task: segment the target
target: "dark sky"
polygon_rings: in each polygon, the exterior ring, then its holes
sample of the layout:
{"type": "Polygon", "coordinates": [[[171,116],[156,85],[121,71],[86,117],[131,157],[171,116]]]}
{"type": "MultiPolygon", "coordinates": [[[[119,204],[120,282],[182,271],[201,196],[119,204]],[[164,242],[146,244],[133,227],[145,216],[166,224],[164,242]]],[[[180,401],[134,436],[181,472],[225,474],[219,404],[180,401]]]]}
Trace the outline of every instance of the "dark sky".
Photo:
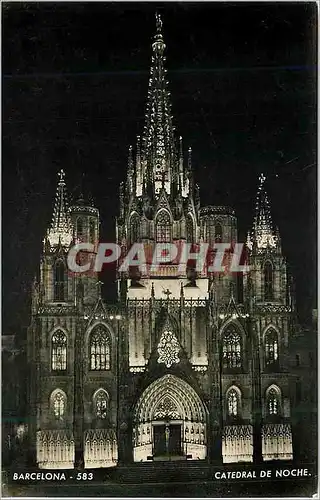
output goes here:
{"type": "MultiPolygon", "coordinates": [[[[151,54],[151,39],[155,30],[155,10],[162,14],[164,35],[167,46],[167,65],[176,129],[184,138],[185,148],[192,145],[195,176],[200,186],[202,204],[228,204],[236,209],[241,241],[252,222],[258,175],[262,170],[266,175],[274,222],[279,225],[285,254],[296,281],[300,321],[308,320],[312,308],[316,306],[316,52],[316,3],[207,3],[31,3],[15,3],[2,4],[3,120],[2,182],[3,238],[3,334],[18,332],[29,323],[29,292],[32,278],[38,269],[42,240],[51,217],[58,169],[65,168],[69,193],[75,192],[82,182],[93,195],[102,217],[102,241],[114,241],[114,219],[118,211],[118,186],[126,171],[128,147],[142,131],[151,54]]],[[[104,286],[104,294],[108,298],[113,296],[112,276],[104,286]]]]}

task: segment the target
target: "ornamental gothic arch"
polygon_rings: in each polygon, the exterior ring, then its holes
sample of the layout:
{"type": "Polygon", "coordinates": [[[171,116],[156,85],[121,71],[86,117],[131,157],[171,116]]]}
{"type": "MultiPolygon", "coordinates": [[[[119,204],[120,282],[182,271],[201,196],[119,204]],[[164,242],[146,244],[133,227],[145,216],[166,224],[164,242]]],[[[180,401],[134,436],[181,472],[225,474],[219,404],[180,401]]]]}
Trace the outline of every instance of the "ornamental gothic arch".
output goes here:
{"type": "MultiPolygon", "coordinates": [[[[210,245],[210,259],[215,252],[214,244],[238,242],[237,218],[233,207],[217,205],[202,206],[199,188],[194,177],[191,147],[185,150],[182,138],[175,135],[165,68],[165,47],[161,19],[157,15],[157,28],[152,43],[152,59],[143,135],[137,139],[136,148],[129,147],[127,174],[119,190],[119,211],[116,222],[117,243],[125,255],[135,243],[143,243],[149,260],[144,268],[127,270],[119,266],[116,271],[117,301],[111,304],[104,300],[97,270],[81,274],[65,272],[71,242],[91,242],[90,255],[82,250],[78,255],[78,264],[96,257],[98,249],[100,218],[99,210],[83,196],[69,204],[64,170],[59,171],[52,221],[45,235],[38,276],[33,288],[31,324],[28,333],[28,356],[31,374],[28,401],[31,421],[29,430],[35,465],[41,468],[107,468],[134,462],[163,461],[175,459],[225,464],[274,460],[292,460],[293,454],[289,351],[296,316],[292,292],[287,283],[286,261],[282,249],[279,231],[274,227],[264,174],[259,177],[252,226],[246,242],[248,273],[239,277],[228,271],[211,272],[209,260],[200,270],[192,259],[165,261],[153,266],[150,258],[157,242],[166,253],[166,245],[174,243],[181,255],[185,244],[190,243],[194,251],[201,242],[210,245]]],[[[223,262],[231,262],[229,252],[223,262]]]]}
{"type": "Polygon", "coordinates": [[[192,453],[195,459],[205,459],[207,452],[206,428],[207,424],[207,411],[198,394],[188,383],[176,376],[167,374],[156,380],[147,387],[139,399],[134,411],[133,443],[134,451],[134,461],[146,461],[148,457],[163,458],[172,454],[184,456],[192,453]]]}

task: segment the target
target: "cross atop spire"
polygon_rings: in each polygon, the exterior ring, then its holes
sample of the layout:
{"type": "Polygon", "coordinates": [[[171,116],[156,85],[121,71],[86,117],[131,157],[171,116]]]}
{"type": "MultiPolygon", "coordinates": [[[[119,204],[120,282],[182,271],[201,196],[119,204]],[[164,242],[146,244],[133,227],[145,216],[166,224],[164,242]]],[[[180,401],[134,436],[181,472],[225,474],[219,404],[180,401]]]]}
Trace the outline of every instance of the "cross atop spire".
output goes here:
{"type": "Polygon", "coordinates": [[[161,19],[160,14],[156,13],[156,22],[157,30],[157,34],[162,36],[162,26],[163,24],[161,19]]]}
{"type": "Polygon", "coordinates": [[[266,177],[262,172],[259,177],[259,183],[257,196],[256,201],[256,208],[254,221],[253,226],[253,238],[257,245],[258,250],[269,248],[275,248],[277,243],[277,237],[276,237],[271,216],[270,205],[268,196],[265,187],[266,177]]]}
{"type": "Polygon", "coordinates": [[[70,218],[68,211],[68,206],[66,196],[66,192],[65,173],[62,168],[58,174],[59,179],[56,192],[55,202],[53,216],[51,226],[47,234],[51,247],[58,245],[59,243],[63,246],[68,247],[72,240],[72,226],[70,218]]]}

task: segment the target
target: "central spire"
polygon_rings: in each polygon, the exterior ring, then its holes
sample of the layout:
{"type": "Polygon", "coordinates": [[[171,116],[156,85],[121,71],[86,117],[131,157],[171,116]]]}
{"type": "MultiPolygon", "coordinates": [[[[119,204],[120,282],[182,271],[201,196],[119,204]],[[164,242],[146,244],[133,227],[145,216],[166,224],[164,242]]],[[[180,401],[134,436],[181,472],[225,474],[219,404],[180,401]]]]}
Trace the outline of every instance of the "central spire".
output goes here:
{"type": "Polygon", "coordinates": [[[155,186],[155,191],[159,192],[163,183],[168,188],[175,173],[176,164],[174,138],[174,128],[172,124],[171,107],[166,77],[167,72],[164,66],[165,58],[164,53],[166,46],[163,39],[162,28],[162,21],[159,14],[156,14],[156,32],[152,46],[153,52],[149,83],[146,111],[146,118],[142,141],[142,147],[141,156],[144,172],[150,180],[150,176],[155,186]],[[148,174],[145,170],[149,170],[148,174]]]}
{"type": "Polygon", "coordinates": [[[129,197],[133,195],[139,198],[144,195],[151,200],[158,197],[163,190],[174,198],[178,195],[187,198],[191,191],[189,186],[192,175],[190,161],[185,167],[183,157],[182,138],[176,141],[175,128],[172,121],[170,95],[166,78],[167,71],[164,66],[166,59],[164,55],[166,47],[163,37],[162,28],[162,21],[159,14],[156,14],[156,31],[152,43],[152,56],[144,126],[142,137],[138,136],[136,149],[135,160],[133,154],[132,147],[129,148],[127,180],[126,187],[126,193],[129,197]]]}

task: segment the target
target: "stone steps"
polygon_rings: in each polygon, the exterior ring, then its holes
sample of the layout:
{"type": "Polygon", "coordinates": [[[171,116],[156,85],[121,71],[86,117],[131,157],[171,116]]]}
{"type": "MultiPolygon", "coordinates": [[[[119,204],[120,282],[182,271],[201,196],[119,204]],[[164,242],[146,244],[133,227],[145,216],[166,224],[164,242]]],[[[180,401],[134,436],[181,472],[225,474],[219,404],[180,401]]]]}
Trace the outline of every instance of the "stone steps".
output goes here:
{"type": "Polygon", "coordinates": [[[112,479],[116,480],[117,482],[130,484],[145,483],[158,483],[177,482],[181,483],[197,481],[204,481],[209,479],[210,473],[210,467],[206,463],[179,461],[169,461],[167,462],[145,463],[140,463],[127,466],[119,466],[112,472],[112,479]]]}

